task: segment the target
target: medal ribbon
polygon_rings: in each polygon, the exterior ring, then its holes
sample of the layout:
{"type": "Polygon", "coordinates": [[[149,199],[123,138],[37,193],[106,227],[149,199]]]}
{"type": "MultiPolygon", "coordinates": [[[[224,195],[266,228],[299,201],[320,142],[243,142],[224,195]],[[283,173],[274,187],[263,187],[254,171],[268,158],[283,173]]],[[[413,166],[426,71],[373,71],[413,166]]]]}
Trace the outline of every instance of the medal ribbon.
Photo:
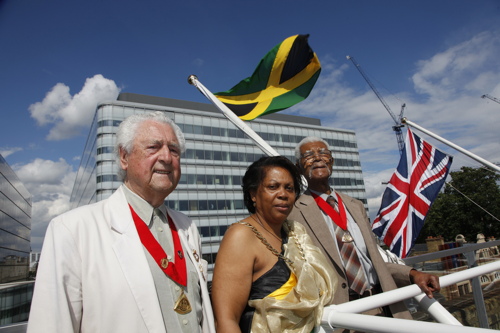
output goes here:
{"type": "Polygon", "coordinates": [[[176,257],[174,254],[175,262],[168,262],[168,261],[167,254],[155,238],[144,221],[139,217],[130,205],[129,205],[135,225],[142,243],[151,255],[162,271],[174,281],[179,284],[185,287],[187,286],[187,271],[185,258],[177,229],[169,215],[168,216],[168,220],[172,235],[174,249],[174,253],[178,255],[176,257]],[[168,266],[164,267],[161,262],[166,260],[168,266]]]}
{"type": "Polygon", "coordinates": [[[334,222],[338,226],[345,231],[347,230],[347,218],[345,209],[344,205],[340,196],[336,195],[338,203],[339,213],[327,202],[322,198],[314,193],[311,192],[311,194],[322,211],[330,217],[334,222]]]}

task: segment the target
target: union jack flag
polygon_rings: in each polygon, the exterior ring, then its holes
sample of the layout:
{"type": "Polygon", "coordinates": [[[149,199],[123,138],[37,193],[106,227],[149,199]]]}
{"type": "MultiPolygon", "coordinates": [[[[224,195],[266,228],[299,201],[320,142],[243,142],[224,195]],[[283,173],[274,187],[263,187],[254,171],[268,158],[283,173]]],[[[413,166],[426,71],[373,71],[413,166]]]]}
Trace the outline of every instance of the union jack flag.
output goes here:
{"type": "Polygon", "coordinates": [[[411,249],[423,226],[426,215],[444,183],[450,169],[452,157],[440,151],[416,135],[408,128],[405,144],[399,164],[383,194],[381,206],[372,226],[373,232],[380,237],[393,253],[404,259],[411,249]]]}

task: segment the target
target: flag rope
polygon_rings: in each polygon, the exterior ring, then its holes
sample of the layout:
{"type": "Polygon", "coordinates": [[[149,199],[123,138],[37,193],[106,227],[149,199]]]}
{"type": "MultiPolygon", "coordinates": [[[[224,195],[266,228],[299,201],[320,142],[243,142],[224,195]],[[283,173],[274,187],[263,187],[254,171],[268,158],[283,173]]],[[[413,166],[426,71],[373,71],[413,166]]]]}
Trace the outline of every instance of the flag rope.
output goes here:
{"type": "Polygon", "coordinates": [[[447,185],[451,187],[467,199],[474,204],[479,208],[496,220],[500,222],[500,219],[499,219],[495,216],[489,212],[477,203],[470,198],[455,187],[449,182],[446,182],[446,186],[447,185]]]}
{"type": "Polygon", "coordinates": [[[500,167],[482,158],[463,148],[455,144],[424,128],[407,119],[408,118],[403,118],[402,123],[412,127],[438,140],[456,150],[466,155],[488,167],[497,172],[500,172],[500,167]]]}

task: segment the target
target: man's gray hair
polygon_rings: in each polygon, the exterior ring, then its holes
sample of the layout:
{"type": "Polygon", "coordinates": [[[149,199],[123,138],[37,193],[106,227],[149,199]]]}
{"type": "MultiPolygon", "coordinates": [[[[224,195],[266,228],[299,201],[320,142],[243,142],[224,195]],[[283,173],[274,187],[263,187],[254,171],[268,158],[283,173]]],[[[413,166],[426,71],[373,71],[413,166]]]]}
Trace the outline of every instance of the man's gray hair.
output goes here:
{"type": "Polygon", "coordinates": [[[173,130],[178,142],[181,153],[185,151],[185,139],[183,134],[179,127],[164,112],[158,111],[152,112],[132,115],[128,117],[123,121],[121,123],[116,134],[116,141],[114,150],[118,167],[118,176],[123,180],[126,175],[126,171],[121,168],[120,159],[120,149],[123,149],[128,155],[132,152],[134,140],[137,134],[137,130],[144,121],[152,121],[170,125],[173,130]]]}
{"type": "Polygon", "coordinates": [[[326,145],[327,149],[330,150],[329,145],[325,140],[318,137],[310,136],[301,140],[295,148],[295,156],[297,161],[299,161],[301,157],[301,153],[300,150],[303,145],[307,143],[316,142],[320,142],[326,145]]]}

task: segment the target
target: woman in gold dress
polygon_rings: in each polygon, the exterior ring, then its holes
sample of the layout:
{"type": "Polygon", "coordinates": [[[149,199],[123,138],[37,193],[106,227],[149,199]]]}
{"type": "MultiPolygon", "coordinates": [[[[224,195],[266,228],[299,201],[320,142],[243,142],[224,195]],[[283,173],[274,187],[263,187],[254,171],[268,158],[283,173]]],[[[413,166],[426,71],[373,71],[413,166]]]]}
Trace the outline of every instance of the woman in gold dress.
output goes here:
{"type": "Polygon", "coordinates": [[[249,166],[243,179],[244,202],[251,215],[246,218],[231,225],[223,238],[217,257],[214,272],[212,288],[212,299],[217,328],[217,332],[278,332],[297,332],[310,333],[320,324],[323,307],[331,302],[336,284],[335,274],[320,250],[313,245],[303,226],[287,219],[295,201],[300,193],[301,179],[300,173],[287,158],[279,157],[263,157],[249,166]]]}

